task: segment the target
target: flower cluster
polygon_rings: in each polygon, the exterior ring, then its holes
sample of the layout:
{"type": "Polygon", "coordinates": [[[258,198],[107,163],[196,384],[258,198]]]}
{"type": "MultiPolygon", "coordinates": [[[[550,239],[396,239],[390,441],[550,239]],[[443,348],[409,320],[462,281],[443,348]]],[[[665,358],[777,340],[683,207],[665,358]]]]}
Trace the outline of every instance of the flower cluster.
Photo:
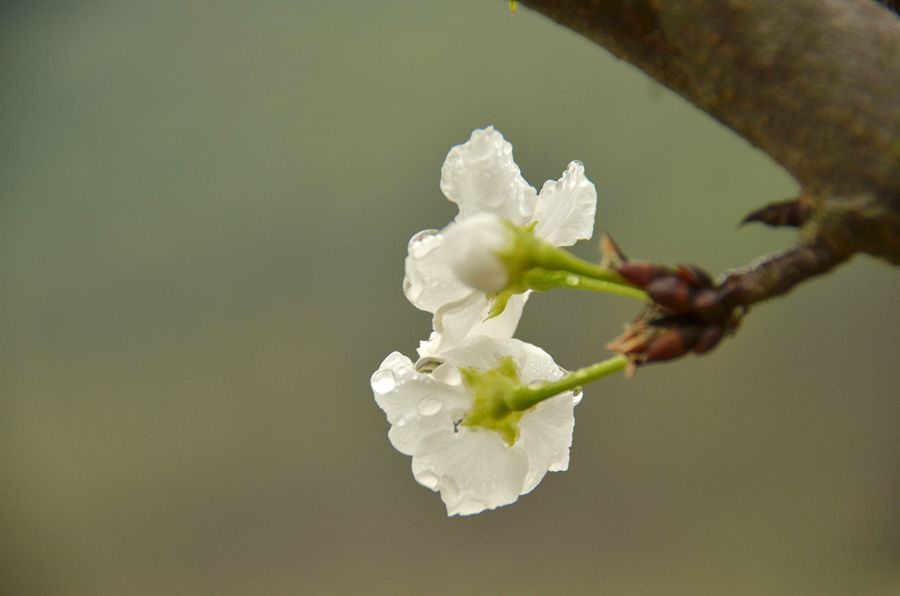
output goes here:
{"type": "Polygon", "coordinates": [[[512,146],[492,127],[474,131],[468,141],[451,149],[442,168],[440,188],[446,197],[459,206],[459,215],[443,230],[424,230],[411,238],[405,264],[404,293],[413,305],[433,315],[433,333],[419,346],[417,363],[398,352],[391,353],[372,376],[371,387],[391,426],[388,436],[395,449],[412,457],[412,471],[418,483],[440,493],[450,515],[466,515],[508,504],[532,490],[548,471],[567,470],[574,423],[573,410],[581,395],[570,388],[533,399],[533,387],[560,380],[566,373],[540,348],[512,338],[531,288],[527,274],[552,269],[561,256],[553,251],[592,236],[597,195],[580,162],[571,162],[559,181],[547,181],[539,193],[524,180],[512,156],[512,146]]]}
{"type": "Polygon", "coordinates": [[[530,492],[549,471],[567,470],[574,422],[573,409],[581,396],[569,391],[542,402],[520,415],[515,442],[511,446],[503,434],[481,427],[462,424],[468,413],[472,412],[477,398],[464,382],[461,371],[480,370],[498,372],[495,367],[507,361],[521,374],[517,381],[523,384],[560,378],[564,373],[547,353],[534,346],[518,340],[473,335],[442,354],[442,362],[429,373],[398,352],[390,353],[371,379],[376,401],[392,425],[388,435],[393,446],[402,453],[412,456],[412,469],[416,480],[425,487],[439,491],[450,515],[468,515],[514,502],[520,495],[530,492]]]}

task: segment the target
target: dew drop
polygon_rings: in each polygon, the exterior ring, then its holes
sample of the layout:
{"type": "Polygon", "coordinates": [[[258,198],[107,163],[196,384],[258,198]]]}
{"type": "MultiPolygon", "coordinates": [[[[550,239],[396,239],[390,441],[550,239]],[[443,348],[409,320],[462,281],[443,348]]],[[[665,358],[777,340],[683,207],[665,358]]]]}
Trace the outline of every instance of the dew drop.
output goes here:
{"type": "Polygon", "coordinates": [[[394,425],[398,427],[402,427],[406,426],[408,420],[404,417],[402,416],[398,418],[394,424],[394,425]]]}
{"type": "Polygon", "coordinates": [[[374,392],[382,395],[394,390],[397,384],[397,380],[392,370],[379,370],[371,376],[371,386],[374,392]]]}
{"type": "Polygon", "coordinates": [[[573,396],[572,394],[573,401],[575,405],[579,404],[582,399],[583,395],[583,390],[581,386],[577,386],[572,390],[573,396]]]}
{"type": "Polygon", "coordinates": [[[439,230],[431,229],[426,229],[415,234],[410,240],[408,246],[408,253],[415,258],[421,258],[428,254],[436,245],[433,241],[439,233],[439,230]]]}
{"type": "Polygon", "coordinates": [[[440,401],[434,398],[426,397],[419,403],[418,410],[422,416],[432,416],[438,413],[443,407],[440,401]]]}
{"type": "Polygon", "coordinates": [[[438,480],[437,476],[432,473],[428,472],[423,472],[416,476],[416,479],[419,483],[427,488],[434,490],[438,487],[438,480]]]}
{"type": "Polygon", "coordinates": [[[566,276],[565,281],[567,285],[571,286],[575,286],[579,285],[580,279],[578,276],[571,274],[566,276]]]}
{"type": "Polygon", "coordinates": [[[461,374],[458,368],[453,367],[445,371],[440,380],[448,384],[453,385],[459,385],[462,383],[462,379],[461,374]]]}

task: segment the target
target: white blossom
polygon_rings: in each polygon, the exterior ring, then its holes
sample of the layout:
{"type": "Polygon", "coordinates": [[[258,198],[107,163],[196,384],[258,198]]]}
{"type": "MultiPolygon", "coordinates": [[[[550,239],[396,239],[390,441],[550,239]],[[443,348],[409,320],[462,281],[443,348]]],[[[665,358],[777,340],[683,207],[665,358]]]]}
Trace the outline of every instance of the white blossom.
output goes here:
{"type": "Polygon", "coordinates": [[[486,288],[498,287],[502,277],[489,256],[478,255],[478,251],[497,248],[498,234],[479,239],[477,232],[486,230],[484,218],[479,226],[464,226],[467,220],[489,214],[519,226],[534,225],[535,236],[556,246],[569,246],[581,239],[591,238],[596,206],[596,187],[585,177],[582,163],[573,160],[558,181],[547,181],[539,193],[524,180],[512,156],[512,147],[493,126],[473,131],[468,141],[451,149],[442,167],[440,187],[445,196],[460,208],[455,220],[459,228],[448,227],[446,232],[428,230],[418,233],[411,239],[405,264],[404,292],[413,305],[432,314],[435,333],[420,349],[420,354],[425,355],[452,347],[470,335],[488,335],[496,337],[511,337],[520,317],[528,293],[512,295],[503,313],[489,320],[490,296],[484,291],[474,289],[470,283],[486,288]],[[446,236],[452,232],[458,236],[451,251],[446,236]],[[467,240],[464,233],[474,230],[476,234],[467,240]],[[466,267],[463,256],[474,261],[466,267]],[[465,256],[457,251],[465,248],[465,256]]]}
{"type": "Polygon", "coordinates": [[[519,437],[509,446],[498,433],[482,428],[473,428],[460,423],[474,403],[474,397],[461,379],[460,368],[491,369],[503,358],[511,356],[523,384],[556,380],[565,373],[549,355],[535,346],[517,340],[474,336],[466,339],[455,347],[431,357],[418,366],[397,351],[388,356],[370,379],[375,398],[390,423],[389,438],[395,448],[412,457],[412,469],[415,479],[424,486],[440,493],[449,515],[468,515],[511,503],[537,486],[547,472],[567,470],[574,425],[573,408],[581,398],[572,392],[566,392],[543,401],[525,412],[519,421],[519,437]]]}
{"type": "Polygon", "coordinates": [[[513,241],[509,228],[505,225],[500,217],[491,213],[481,213],[451,224],[444,231],[444,245],[447,251],[448,265],[459,280],[470,287],[488,293],[498,293],[506,287],[509,279],[506,265],[498,258],[498,254],[513,241]]]}

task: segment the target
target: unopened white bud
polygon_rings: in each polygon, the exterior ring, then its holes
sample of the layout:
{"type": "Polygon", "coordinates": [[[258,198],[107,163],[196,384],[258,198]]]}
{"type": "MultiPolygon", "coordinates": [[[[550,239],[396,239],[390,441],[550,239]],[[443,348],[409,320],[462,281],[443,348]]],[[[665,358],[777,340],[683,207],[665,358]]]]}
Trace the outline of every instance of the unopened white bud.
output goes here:
{"type": "Polygon", "coordinates": [[[508,248],[513,240],[507,224],[497,215],[490,213],[481,213],[452,224],[446,228],[444,243],[449,266],[461,281],[474,288],[489,294],[497,293],[506,288],[509,280],[509,274],[506,266],[500,258],[500,253],[508,248]]]}

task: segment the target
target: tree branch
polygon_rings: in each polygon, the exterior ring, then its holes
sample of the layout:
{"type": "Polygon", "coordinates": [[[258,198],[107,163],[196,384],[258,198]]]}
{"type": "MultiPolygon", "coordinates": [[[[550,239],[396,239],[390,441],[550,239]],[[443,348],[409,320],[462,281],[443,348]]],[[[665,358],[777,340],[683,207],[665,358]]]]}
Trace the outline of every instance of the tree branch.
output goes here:
{"type": "Polygon", "coordinates": [[[842,245],[842,252],[868,252],[900,265],[900,20],[891,11],[872,0],[678,0],[522,0],[524,4],[595,41],[619,57],[634,64],[734,130],[775,159],[796,178],[815,207],[805,236],[809,238],[825,235],[828,245],[842,245]]]}
{"type": "Polygon", "coordinates": [[[799,246],[730,273],[718,285],[700,268],[683,266],[673,269],[642,262],[622,262],[618,272],[648,293],[654,302],[609,347],[628,356],[633,366],[679,357],[690,352],[705,353],[738,327],[742,314],[753,304],[787,292],[798,283],[826,272],[860,251],[900,264],[900,24],[894,2],[865,0],[521,0],[524,4],[585,36],[652,76],[743,136],[783,166],[802,186],[798,199],[768,206],[751,213],[746,220],[801,228],[799,246]]]}
{"type": "Polygon", "coordinates": [[[813,242],[797,246],[782,253],[772,255],[749,267],[745,270],[730,272],[726,277],[722,286],[726,293],[725,304],[746,308],[760,301],[786,293],[798,283],[812,277],[825,273],[845,260],[849,256],[819,242],[813,242]]]}

